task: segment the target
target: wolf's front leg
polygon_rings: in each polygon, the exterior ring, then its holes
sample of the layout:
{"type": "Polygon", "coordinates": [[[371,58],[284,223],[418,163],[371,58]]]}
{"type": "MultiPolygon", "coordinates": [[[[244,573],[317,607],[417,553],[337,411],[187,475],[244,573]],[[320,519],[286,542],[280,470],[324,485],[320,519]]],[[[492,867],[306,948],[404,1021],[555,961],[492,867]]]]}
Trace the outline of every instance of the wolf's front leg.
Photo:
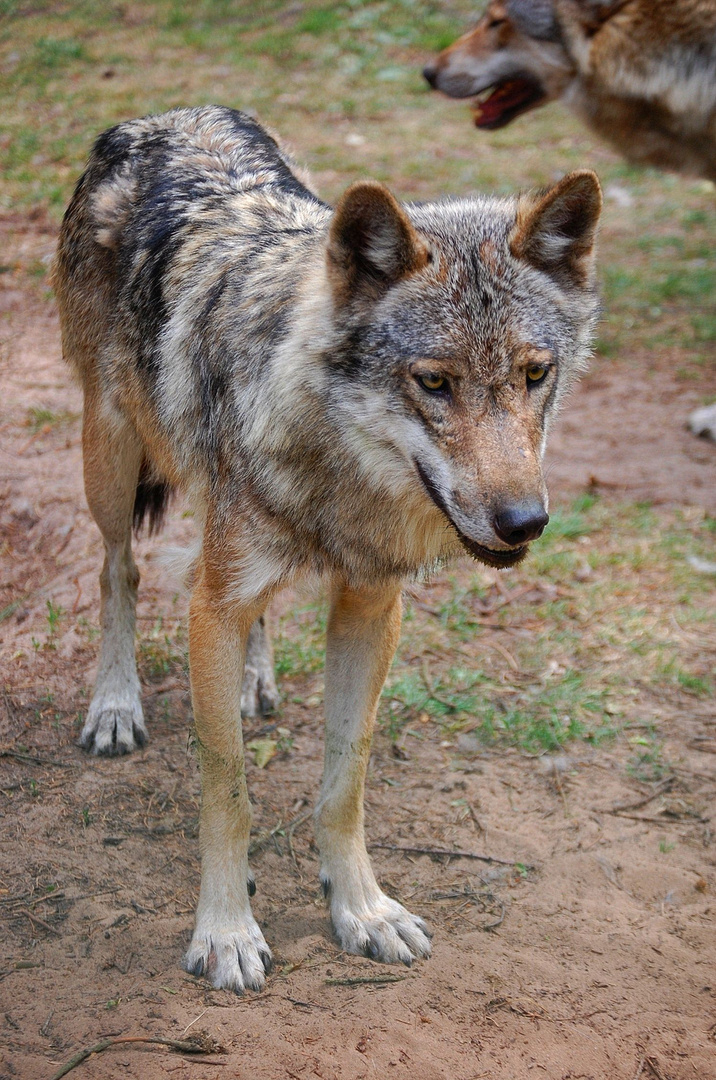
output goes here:
{"type": "Polygon", "coordinates": [[[201,777],[201,800],[199,836],[202,863],[200,892],[194,934],[183,964],[186,970],[197,975],[206,974],[215,987],[243,991],[245,987],[260,991],[271,964],[271,954],[252,912],[248,895],[255,890],[248,864],[248,851],[251,814],[245,775],[240,705],[247,641],[252,623],[262,612],[263,604],[239,610],[225,598],[225,590],[218,574],[211,574],[202,566],[190,605],[190,664],[193,704],[201,777]]]}
{"type": "Polygon", "coordinates": [[[363,799],[373,726],[380,693],[399,639],[401,616],[400,586],[393,583],[368,589],[355,590],[346,586],[335,587],[329,624],[326,657],[326,719],[325,764],[320,797],[316,812],[316,833],[321,855],[321,880],[330,902],[332,921],[340,943],[348,951],[388,962],[401,961],[409,966],[415,958],[430,955],[429,935],[425,922],[379,890],[365,846],[363,799]]]}

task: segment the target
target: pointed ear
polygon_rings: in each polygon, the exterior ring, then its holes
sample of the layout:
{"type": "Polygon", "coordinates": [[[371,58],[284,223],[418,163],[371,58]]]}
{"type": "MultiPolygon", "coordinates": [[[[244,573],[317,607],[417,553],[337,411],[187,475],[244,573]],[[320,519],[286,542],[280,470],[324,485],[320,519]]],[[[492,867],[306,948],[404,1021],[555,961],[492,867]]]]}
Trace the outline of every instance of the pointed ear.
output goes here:
{"type": "Polygon", "coordinates": [[[565,288],[583,288],[589,285],[593,268],[595,236],[602,205],[602,194],[598,179],[592,171],[580,170],[568,174],[557,185],[545,192],[525,195],[520,198],[517,211],[517,219],[509,239],[510,250],[515,257],[526,261],[549,275],[565,288]]]}
{"type": "Polygon", "coordinates": [[[416,232],[406,214],[386,187],[374,181],[359,181],[350,186],[340,200],[334,214],[328,238],[327,257],[329,275],[336,299],[345,302],[357,296],[375,300],[399,280],[427,265],[430,258],[428,249],[416,232]]]}

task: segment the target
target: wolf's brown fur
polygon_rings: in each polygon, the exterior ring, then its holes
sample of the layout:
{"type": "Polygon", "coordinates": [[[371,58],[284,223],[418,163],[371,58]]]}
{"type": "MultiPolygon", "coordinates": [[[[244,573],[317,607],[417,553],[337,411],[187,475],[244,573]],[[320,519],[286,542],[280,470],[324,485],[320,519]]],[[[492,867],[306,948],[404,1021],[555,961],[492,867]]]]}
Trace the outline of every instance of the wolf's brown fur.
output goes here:
{"type": "Polygon", "coordinates": [[[492,0],[475,28],[443,51],[423,72],[432,86],[453,97],[474,97],[490,90],[474,107],[476,127],[499,128],[527,110],[560,98],[630,161],[716,180],[716,4],[711,0],[492,0]]]}
{"type": "Polygon", "coordinates": [[[191,683],[202,784],[200,827],[202,876],[196,928],[184,965],[225,988],[261,988],[271,955],[250,910],[249,830],[251,816],[244,771],[240,712],[275,705],[270,643],[262,615],[276,590],[307,573],[327,579],[331,600],[327,647],[325,769],[315,817],[323,881],[341,946],[391,962],[429,955],[425,923],[380,891],[370,866],[363,837],[363,792],[377,701],[398,641],[403,578],[464,549],[494,566],[515,565],[548,520],[541,463],[548,423],[563,393],[587,359],[597,306],[593,285],[593,242],[602,197],[593,173],[574,173],[543,195],[402,207],[379,183],[355,183],[333,211],[299,181],[273,139],[247,116],[223,108],[182,110],[121,125],[99,138],[64,219],[55,271],[64,353],[84,384],[84,464],[88,502],[104,538],[106,556],[101,578],[103,640],[97,681],[81,742],[96,753],[125,753],[146,739],[134,655],[135,606],[138,578],[131,551],[131,527],[147,508],[159,515],[171,486],[183,489],[202,532],[189,618],[191,683]]]}

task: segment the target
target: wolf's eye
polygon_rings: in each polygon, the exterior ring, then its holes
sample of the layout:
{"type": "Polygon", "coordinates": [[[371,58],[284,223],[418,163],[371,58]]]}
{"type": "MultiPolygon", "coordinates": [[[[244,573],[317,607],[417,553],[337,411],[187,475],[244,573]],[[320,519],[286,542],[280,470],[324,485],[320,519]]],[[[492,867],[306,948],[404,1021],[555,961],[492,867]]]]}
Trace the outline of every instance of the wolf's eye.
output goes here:
{"type": "Polygon", "coordinates": [[[529,389],[530,388],[542,382],[545,378],[548,372],[549,368],[543,365],[537,364],[532,364],[526,368],[527,384],[529,389]]]}
{"type": "Polygon", "coordinates": [[[432,393],[443,391],[447,391],[448,387],[447,380],[443,377],[435,374],[417,375],[417,380],[424,389],[432,393]]]}

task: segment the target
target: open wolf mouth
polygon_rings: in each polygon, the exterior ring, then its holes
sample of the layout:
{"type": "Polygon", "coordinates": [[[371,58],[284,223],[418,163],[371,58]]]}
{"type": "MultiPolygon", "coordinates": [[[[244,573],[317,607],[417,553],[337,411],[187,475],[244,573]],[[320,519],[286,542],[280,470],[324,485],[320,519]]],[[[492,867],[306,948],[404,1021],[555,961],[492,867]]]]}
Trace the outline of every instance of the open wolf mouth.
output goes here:
{"type": "Polygon", "coordinates": [[[465,550],[475,559],[495,568],[509,568],[523,560],[528,551],[528,544],[509,550],[496,550],[483,546],[465,535],[453,521],[440,494],[432,481],[418,461],[414,459],[415,466],[425,489],[431,500],[440,510],[456,533],[465,550]]]}
{"type": "Polygon", "coordinates": [[[475,126],[482,129],[494,130],[503,127],[520,114],[538,105],[545,99],[546,95],[540,83],[534,78],[527,76],[520,76],[498,82],[482,91],[473,104],[473,115],[475,126]]]}

